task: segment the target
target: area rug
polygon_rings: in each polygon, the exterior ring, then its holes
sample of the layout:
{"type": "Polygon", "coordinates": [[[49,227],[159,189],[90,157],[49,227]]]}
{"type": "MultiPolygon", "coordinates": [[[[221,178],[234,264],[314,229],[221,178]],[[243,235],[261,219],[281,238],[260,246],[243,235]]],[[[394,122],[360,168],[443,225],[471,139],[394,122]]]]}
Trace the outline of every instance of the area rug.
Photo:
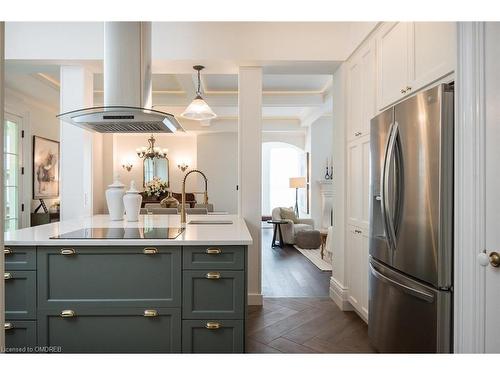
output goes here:
{"type": "Polygon", "coordinates": [[[299,246],[294,245],[295,248],[303,255],[313,263],[316,267],[322,271],[332,271],[332,265],[326,258],[326,251],[325,249],[324,259],[321,259],[321,251],[318,247],[318,249],[304,249],[297,247],[299,246]]]}

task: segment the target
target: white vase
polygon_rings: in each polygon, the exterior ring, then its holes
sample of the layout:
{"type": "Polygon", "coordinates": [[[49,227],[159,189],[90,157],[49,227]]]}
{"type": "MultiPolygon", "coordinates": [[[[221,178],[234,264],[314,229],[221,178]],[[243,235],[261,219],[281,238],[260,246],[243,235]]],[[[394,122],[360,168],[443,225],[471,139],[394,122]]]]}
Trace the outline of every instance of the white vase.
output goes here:
{"type": "Polygon", "coordinates": [[[105,193],[106,199],[110,220],[115,221],[123,220],[124,210],[123,197],[125,193],[124,185],[116,178],[113,184],[109,185],[105,193]]]}
{"type": "Polygon", "coordinates": [[[125,209],[127,221],[134,222],[138,221],[142,200],[142,196],[138,193],[140,193],[136,188],[135,181],[131,181],[130,189],[126,193],[123,197],[123,202],[125,209]]]}

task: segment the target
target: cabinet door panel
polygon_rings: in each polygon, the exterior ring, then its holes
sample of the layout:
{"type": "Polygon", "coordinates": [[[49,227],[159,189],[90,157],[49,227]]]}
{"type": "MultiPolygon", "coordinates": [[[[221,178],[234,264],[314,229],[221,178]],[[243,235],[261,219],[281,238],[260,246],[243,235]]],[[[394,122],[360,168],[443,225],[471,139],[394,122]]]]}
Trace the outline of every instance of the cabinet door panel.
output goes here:
{"type": "Polygon", "coordinates": [[[389,23],[383,26],[378,38],[378,81],[379,103],[379,110],[402,98],[405,95],[400,91],[408,85],[408,24],[404,22],[399,22],[395,23],[389,23]]]}
{"type": "Polygon", "coordinates": [[[362,278],[361,253],[361,245],[360,240],[361,236],[359,235],[360,229],[356,227],[348,226],[347,234],[348,238],[348,245],[349,279],[349,301],[357,311],[360,307],[362,298],[362,278]]]}
{"type": "Polygon", "coordinates": [[[245,248],[242,246],[185,246],[183,249],[183,269],[217,269],[240,270],[244,269],[245,253],[245,248]]]}
{"type": "Polygon", "coordinates": [[[202,320],[183,320],[183,353],[243,353],[244,349],[244,332],[242,320],[218,320],[214,321],[202,320]],[[206,324],[218,324],[220,328],[214,329],[208,329],[206,324]]]}
{"type": "Polygon", "coordinates": [[[160,307],[178,307],[181,303],[181,251],[179,247],[158,247],[158,254],[143,254],[143,247],[75,247],[75,255],[62,255],[59,247],[40,248],[38,250],[38,262],[39,266],[38,277],[38,300],[40,308],[65,308],[70,302],[72,306],[103,307],[138,307],[151,304],[160,307]]]}
{"type": "Polygon", "coordinates": [[[362,159],[360,143],[358,142],[352,142],[348,144],[348,152],[347,159],[348,165],[347,174],[348,178],[347,195],[348,198],[347,211],[348,222],[353,225],[359,225],[362,217],[362,206],[363,202],[362,197],[362,159]]]}
{"type": "Polygon", "coordinates": [[[5,270],[36,270],[36,251],[35,247],[11,247],[7,246],[4,248],[5,260],[5,270]]]}
{"type": "Polygon", "coordinates": [[[364,136],[370,133],[370,120],[375,116],[376,108],[376,95],[375,84],[376,80],[375,57],[375,42],[370,42],[361,52],[360,58],[362,69],[362,94],[361,92],[362,100],[362,122],[360,125],[360,136],[364,136]]]}
{"type": "Polygon", "coordinates": [[[39,311],[39,346],[53,346],[59,348],[62,353],[177,353],[181,351],[181,314],[179,308],[158,308],[149,307],[145,308],[99,309],[74,309],[75,317],[60,317],[61,311],[52,309],[39,311]],[[144,316],[145,309],[154,309],[158,315],[151,317],[144,316]]]}
{"type": "Polygon", "coordinates": [[[4,276],[5,278],[5,318],[8,320],[13,320],[34,319],[36,315],[36,271],[6,271],[4,276]]]}
{"type": "Polygon", "coordinates": [[[348,140],[354,140],[358,136],[362,126],[363,118],[363,71],[361,61],[358,57],[349,64],[348,93],[348,140]]]}
{"type": "Polygon", "coordinates": [[[410,27],[410,62],[410,84],[413,92],[452,72],[455,68],[456,23],[452,22],[413,22],[410,27]]]}
{"type": "Polygon", "coordinates": [[[183,319],[194,319],[198,318],[207,319],[217,318],[228,319],[242,319],[244,316],[244,306],[245,302],[244,289],[244,271],[183,271],[183,319]],[[216,278],[208,278],[215,274],[219,276],[216,278]]]}
{"type": "Polygon", "coordinates": [[[6,321],[5,337],[6,353],[29,353],[34,351],[36,344],[36,321],[6,321]]]}

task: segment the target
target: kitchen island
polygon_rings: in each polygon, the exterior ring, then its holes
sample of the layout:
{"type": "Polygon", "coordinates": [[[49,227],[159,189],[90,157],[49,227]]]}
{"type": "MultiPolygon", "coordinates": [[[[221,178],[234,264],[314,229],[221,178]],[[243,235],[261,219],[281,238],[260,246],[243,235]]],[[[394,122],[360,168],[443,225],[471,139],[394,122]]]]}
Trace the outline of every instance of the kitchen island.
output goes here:
{"type": "Polygon", "coordinates": [[[245,352],[245,321],[247,306],[247,245],[253,243],[244,220],[235,215],[189,215],[185,228],[180,229],[180,215],[142,215],[138,222],[110,221],[107,215],[99,215],[89,218],[72,220],[13,231],[5,234],[6,338],[6,352],[138,353],[212,353],[245,352]]]}

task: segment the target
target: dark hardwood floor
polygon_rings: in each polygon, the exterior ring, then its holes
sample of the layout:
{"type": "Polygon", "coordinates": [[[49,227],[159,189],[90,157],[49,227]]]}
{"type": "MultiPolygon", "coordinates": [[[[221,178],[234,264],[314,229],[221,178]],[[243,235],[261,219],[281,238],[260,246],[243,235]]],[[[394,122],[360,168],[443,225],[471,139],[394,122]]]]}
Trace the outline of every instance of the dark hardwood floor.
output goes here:
{"type": "Polygon", "coordinates": [[[262,228],[262,258],[263,276],[262,283],[263,295],[267,297],[325,297],[329,295],[329,281],[331,276],[331,272],[325,272],[321,271],[299,252],[293,246],[287,245],[282,249],[278,247],[272,248],[271,245],[273,232],[272,228],[262,228]]]}
{"type": "Polygon", "coordinates": [[[375,353],[368,340],[367,325],[353,312],[343,312],[328,298],[275,298],[265,297],[263,306],[249,306],[247,341],[247,353],[375,353]]]}

